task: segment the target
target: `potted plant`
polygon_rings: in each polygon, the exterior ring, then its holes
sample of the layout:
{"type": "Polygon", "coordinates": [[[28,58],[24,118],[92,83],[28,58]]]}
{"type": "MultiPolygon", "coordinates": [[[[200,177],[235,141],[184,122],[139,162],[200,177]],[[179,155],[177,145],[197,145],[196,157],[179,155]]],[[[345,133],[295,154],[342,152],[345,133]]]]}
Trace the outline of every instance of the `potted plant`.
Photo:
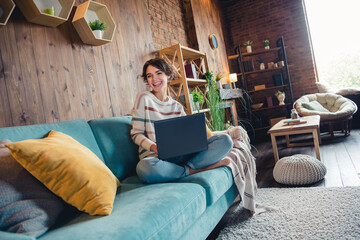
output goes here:
{"type": "Polygon", "coordinates": [[[264,57],[260,56],[262,57],[259,57],[256,61],[260,63],[260,70],[265,70],[265,66],[264,61],[265,60],[264,57]]]}
{"type": "Polygon", "coordinates": [[[102,39],[103,33],[105,29],[106,31],[107,27],[105,22],[102,22],[98,19],[97,18],[94,22],[89,21],[89,25],[94,34],[96,38],[102,39]]]}
{"type": "Polygon", "coordinates": [[[217,86],[218,89],[222,89],[222,85],[221,82],[222,76],[219,74],[218,73],[215,77],[215,79],[217,86]]]}
{"type": "Polygon", "coordinates": [[[55,11],[54,6],[51,6],[51,7],[44,9],[43,12],[49,15],[54,16],[55,16],[55,11]]]}
{"type": "Polygon", "coordinates": [[[204,102],[204,99],[202,94],[198,92],[194,91],[191,92],[191,93],[194,104],[197,111],[200,112],[200,104],[201,106],[204,102]]]}
{"type": "Polygon", "coordinates": [[[247,53],[251,53],[252,51],[252,46],[253,42],[248,40],[248,41],[245,42],[244,45],[246,47],[247,53]]]}
{"type": "Polygon", "coordinates": [[[275,94],[275,95],[277,98],[279,102],[279,105],[285,105],[285,101],[284,103],[285,97],[285,92],[277,91],[275,94]]]}
{"type": "Polygon", "coordinates": [[[224,130],[224,126],[225,112],[223,107],[221,107],[221,100],[220,95],[215,83],[216,79],[213,74],[212,72],[206,72],[205,74],[207,82],[208,82],[208,88],[206,100],[207,106],[209,107],[210,111],[210,115],[209,128],[213,131],[220,131],[224,130]]]}
{"type": "Polygon", "coordinates": [[[264,40],[263,42],[265,50],[266,49],[270,49],[269,42],[269,40],[264,40]]]}

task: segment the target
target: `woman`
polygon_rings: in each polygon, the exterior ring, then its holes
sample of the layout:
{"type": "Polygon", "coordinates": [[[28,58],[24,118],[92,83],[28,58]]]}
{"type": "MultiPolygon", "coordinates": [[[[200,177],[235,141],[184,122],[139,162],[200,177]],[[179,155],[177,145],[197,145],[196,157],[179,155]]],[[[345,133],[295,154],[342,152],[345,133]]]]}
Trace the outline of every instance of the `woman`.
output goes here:
{"type": "Polygon", "coordinates": [[[158,159],[157,152],[157,148],[153,121],[182,116],[186,115],[181,104],[170,97],[167,90],[168,82],[173,79],[174,74],[170,65],[164,60],[160,58],[156,58],[148,61],[144,64],[142,76],[145,82],[151,87],[152,91],[147,91],[139,93],[136,98],[132,112],[132,125],[131,136],[133,140],[139,147],[139,156],[140,160],[137,166],[136,170],[139,177],[143,182],[152,183],[172,181],[195,173],[215,168],[229,164],[229,160],[221,160],[231,151],[233,144],[229,135],[223,134],[210,136],[212,132],[208,131],[208,149],[194,154],[185,155],[171,159],[171,161],[165,161],[158,159]]]}

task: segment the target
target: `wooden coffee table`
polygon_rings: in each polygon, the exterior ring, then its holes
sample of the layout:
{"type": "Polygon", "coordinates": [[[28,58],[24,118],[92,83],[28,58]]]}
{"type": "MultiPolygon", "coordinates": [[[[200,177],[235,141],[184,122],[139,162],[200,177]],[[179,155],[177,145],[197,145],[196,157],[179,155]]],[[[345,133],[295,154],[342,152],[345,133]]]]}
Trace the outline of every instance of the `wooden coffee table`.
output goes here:
{"type": "Polygon", "coordinates": [[[321,142],[319,129],[320,121],[320,115],[316,115],[312,116],[306,116],[302,118],[307,120],[308,122],[296,125],[290,125],[284,124],[285,119],[282,120],[275,124],[267,133],[270,134],[271,138],[274,155],[275,162],[279,161],[279,157],[276,140],[276,136],[286,136],[286,141],[287,147],[314,145],[317,159],[320,160],[319,142],[320,144],[321,142]],[[289,135],[302,134],[304,133],[312,133],[313,137],[313,142],[299,143],[290,143],[289,135]]]}

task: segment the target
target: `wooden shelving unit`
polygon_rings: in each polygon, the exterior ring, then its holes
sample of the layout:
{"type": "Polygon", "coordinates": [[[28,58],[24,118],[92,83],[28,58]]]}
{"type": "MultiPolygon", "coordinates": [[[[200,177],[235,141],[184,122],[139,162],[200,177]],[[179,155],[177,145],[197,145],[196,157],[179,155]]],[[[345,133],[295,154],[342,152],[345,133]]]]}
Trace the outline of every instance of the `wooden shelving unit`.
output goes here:
{"type": "Polygon", "coordinates": [[[257,92],[270,90],[274,90],[281,89],[288,86],[287,84],[283,85],[282,85],[270,87],[264,89],[258,90],[257,91],[253,90],[248,91],[249,95],[251,93],[257,92]]]}
{"type": "Polygon", "coordinates": [[[15,6],[14,2],[11,0],[1,0],[0,3],[0,25],[6,25],[8,20],[12,13],[15,6]]]}
{"type": "Polygon", "coordinates": [[[75,28],[83,42],[90,45],[96,45],[96,46],[105,44],[111,42],[116,28],[116,25],[106,5],[102,4],[92,1],[86,1],[78,6],[74,16],[72,22],[75,28]],[[103,38],[96,38],[89,25],[89,21],[93,21],[97,19],[106,23],[107,28],[104,32],[103,38]]]}
{"type": "MultiPolygon", "coordinates": [[[[237,70],[231,72],[237,72],[237,76],[242,80],[238,82],[247,94],[244,98],[245,100],[245,108],[239,109],[238,112],[244,116],[252,124],[253,128],[249,128],[249,130],[264,130],[270,128],[269,120],[272,118],[282,117],[284,116],[289,117],[293,102],[292,89],[283,36],[276,41],[276,47],[269,49],[264,49],[248,53],[242,53],[239,45],[235,49],[235,54],[227,58],[230,60],[237,60],[237,70]],[[284,66],[261,70],[256,69],[251,71],[245,71],[246,68],[243,61],[248,60],[253,61],[260,56],[265,56],[265,60],[274,59],[284,62],[284,66]],[[278,105],[277,100],[274,95],[278,90],[285,92],[285,105],[278,105]],[[280,74],[284,82],[280,85],[275,85],[271,75],[280,74]],[[258,109],[252,109],[250,105],[257,103],[264,103],[264,106],[258,109]],[[273,99],[273,106],[267,106],[266,97],[270,97],[273,99]],[[265,88],[255,91],[254,87],[257,85],[265,85],[265,88]]],[[[265,64],[267,66],[266,61],[265,64]]]]}
{"type": "Polygon", "coordinates": [[[27,20],[28,21],[33,23],[51,27],[56,27],[61,24],[67,21],[76,0],[14,0],[27,20]],[[55,12],[55,16],[50,15],[43,12],[43,10],[47,8],[51,8],[53,5],[55,12]]]}
{"type": "Polygon", "coordinates": [[[192,114],[196,111],[191,106],[190,92],[189,88],[200,87],[204,87],[207,82],[205,79],[186,78],[185,66],[187,63],[191,63],[195,65],[198,75],[203,75],[209,70],[207,61],[206,54],[202,52],[177,44],[170,47],[159,50],[159,55],[169,63],[173,68],[174,72],[178,74],[178,79],[173,80],[169,85],[169,91],[174,95],[177,100],[181,103],[180,96],[184,96],[185,100],[185,104],[183,104],[186,114],[192,114]]]}

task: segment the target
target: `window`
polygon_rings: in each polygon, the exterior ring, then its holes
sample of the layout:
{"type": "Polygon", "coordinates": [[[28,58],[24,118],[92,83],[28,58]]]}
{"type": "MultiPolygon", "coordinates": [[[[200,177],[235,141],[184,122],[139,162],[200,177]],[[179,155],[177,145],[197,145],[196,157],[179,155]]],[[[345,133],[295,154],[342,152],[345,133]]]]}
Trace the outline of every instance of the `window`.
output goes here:
{"type": "Polygon", "coordinates": [[[335,0],[304,0],[308,19],[309,26],[318,74],[319,81],[327,82],[332,88],[337,89],[345,87],[360,87],[360,29],[359,31],[360,16],[359,12],[360,6],[360,0],[345,0],[341,1],[335,0]]]}

